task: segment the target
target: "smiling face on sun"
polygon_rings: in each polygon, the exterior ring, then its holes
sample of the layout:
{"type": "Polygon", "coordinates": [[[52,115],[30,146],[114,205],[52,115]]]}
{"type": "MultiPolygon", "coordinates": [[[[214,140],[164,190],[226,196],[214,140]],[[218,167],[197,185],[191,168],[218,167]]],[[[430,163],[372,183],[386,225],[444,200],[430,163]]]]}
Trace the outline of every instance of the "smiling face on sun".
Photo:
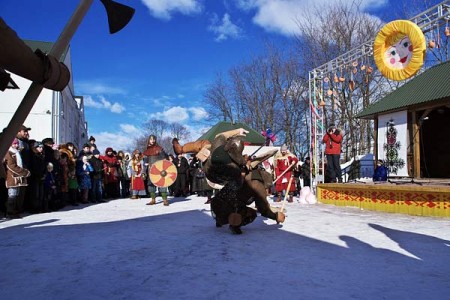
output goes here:
{"type": "Polygon", "coordinates": [[[385,53],[385,60],[386,64],[392,68],[399,69],[404,69],[409,63],[411,59],[413,51],[413,46],[408,36],[398,37],[397,43],[396,41],[392,46],[388,47],[385,53]]]}

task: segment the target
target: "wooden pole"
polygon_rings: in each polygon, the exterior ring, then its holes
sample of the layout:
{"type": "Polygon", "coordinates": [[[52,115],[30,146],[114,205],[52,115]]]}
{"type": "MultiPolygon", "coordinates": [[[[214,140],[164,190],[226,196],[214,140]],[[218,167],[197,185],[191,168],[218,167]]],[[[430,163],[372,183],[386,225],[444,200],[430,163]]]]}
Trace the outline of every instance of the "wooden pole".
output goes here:
{"type": "Polygon", "coordinates": [[[274,180],[272,184],[274,184],[287,172],[296,164],[296,162],[292,162],[290,166],[284,171],[274,180]]]}
{"type": "MultiPolygon", "coordinates": [[[[14,138],[29,114],[44,87],[35,81],[30,86],[28,90],[12,118],[0,137],[0,157],[3,158],[6,154],[14,138]]],[[[93,1],[94,0],[81,0],[80,3],[52,48],[49,54],[58,59],[62,56],[76,30],[87,12],[93,1]]]]}
{"type": "Polygon", "coordinates": [[[287,198],[289,194],[290,188],[292,182],[293,176],[291,176],[289,181],[288,184],[285,194],[285,196],[283,200],[282,206],[280,211],[283,212],[286,201],[287,198]]]}

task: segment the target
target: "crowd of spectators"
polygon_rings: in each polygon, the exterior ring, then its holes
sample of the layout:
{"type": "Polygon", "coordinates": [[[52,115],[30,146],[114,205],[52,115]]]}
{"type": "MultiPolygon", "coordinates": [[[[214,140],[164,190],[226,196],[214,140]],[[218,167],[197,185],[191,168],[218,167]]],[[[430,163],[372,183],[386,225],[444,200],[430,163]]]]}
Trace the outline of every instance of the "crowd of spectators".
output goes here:
{"type": "MultiPolygon", "coordinates": [[[[52,138],[46,138],[41,141],[37,141],[29,138],[31,128],[22,125],[16,137],[12,143],[0,169],[0,212],[2,218],[19,218],[25,214],[43,213],[58,210],[66,206],[77,206],[81,204],[100,203],[119,198],[139,198],[131,196],[131,178],[133,173],[131,169],[131,155],[123,150],[116,151],[109,146],[102,154],[97,148],[94,137],[90,137],[80,150],[71,142],[56,145],[52,138]]],[[[196,194],[206,197],[207,202],[211,200],[212,190],[206,182],[201,162],[194,158],[188,159],[182,155],[176,156],[170,155],[165,158],[172,161],[178,172],[177,180],[169,187],[169,195],[177,197],[185,197],[191,194],[196,194]]],[[[150,197],[146,188],[142,196],[150,197]]],[[[145,175],[146,183],[150,179],[145,175]]]]}
{"type": "MultiPolygon", "coordinates": [[[[16,137],[12,143],[0,169],[0,213],[2,218],[20,218],[25,213],[43,213],[58,210],[69,205],[74,206],[106,202],[114,199],[130,197],[132,199],[147,198],[151,196],[148,187],[148,163],[143,163],[141,172],[144,183],[144,188],[136,192],[133,188],[133,182],[132,177],[136,175],[136,164],[131,163],[133,155],[123,150],[116,150],[109,146],[102,154],[98,148],[92,135],[80,150],[71,142],[64,143],[57,145],[52,138],[46,138],[41,141],[30,139],[29,133],[32,128],[22,125],[16,137]]],[[[175,197],[186,197],[193,194],[204,197],[209,204],[215,190],[207,183],[202,161],[198,160],[195,156],[187,157],[183,154],[177,155],[169,154],[164,157],[171,161],[177,169],[177,178],[173,184],[168,187],[168,195],[175,197]]],[[[302,168],[299,163],[294,169],[293,195],[298,195],[301,188],[299,179],[301,178],[304,186],[309,185],[309,158],[302,168]]],[[[266,161],[264,166],[259,166],[275,174],[274,167],[266,161]]],[[[137,156],[142,155],[142,151],[136,150],[137,156]]],[[[274,189],[273,195],[281,195],[274,189]]]]}

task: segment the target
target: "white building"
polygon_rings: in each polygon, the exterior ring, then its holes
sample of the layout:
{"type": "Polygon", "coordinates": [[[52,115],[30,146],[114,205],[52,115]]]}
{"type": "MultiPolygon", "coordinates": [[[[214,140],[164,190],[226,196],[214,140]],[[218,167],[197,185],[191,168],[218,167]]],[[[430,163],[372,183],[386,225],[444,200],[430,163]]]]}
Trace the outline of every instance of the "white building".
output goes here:
{"type": "MultiPolygon", "coordinates": [[[[87,134],[88,129],[87,122],[85,121],[83,97],[75,95],[73,81],[72,76],[68,85],[61,93],[44,88],[41,93],[24,123],[24,125],[31,128],[30,135],[30,139],[41,141],[45,138],[53,138],[56,144],[71,142],[76,146],[80,148],[88,139],[87,134]]],[[[12,117],[29,88],[31,81],[11,73],[12,78],[19,87],[19,89],[7,89],[3,92],[0,92],[0,131],[8,125],[12,117]]],[[[36,41],[24,41],[34,52],[38,48],[45,53],[49,53],[53,43],[36,41]]],[[[69,47],[63,56],[62,60],[67,67],[72,75],[71,56],[69,47]]]]}

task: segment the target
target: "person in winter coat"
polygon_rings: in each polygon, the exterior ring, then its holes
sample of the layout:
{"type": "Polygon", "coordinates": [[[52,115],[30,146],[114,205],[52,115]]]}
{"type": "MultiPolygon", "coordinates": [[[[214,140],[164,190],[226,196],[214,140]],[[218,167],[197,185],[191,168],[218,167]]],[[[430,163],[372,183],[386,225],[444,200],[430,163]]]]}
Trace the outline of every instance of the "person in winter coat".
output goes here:
{"type": "Polygon", "coordinates": [[[103,199],[103,181],[104,173],[103,162],[100,158],[100,152],[95,148],[92,152],[92,156],[89,161],[94,171],[90,173],[92,186],[90,190],[91,195],[90,196],[90,201],[96,203],[100,203],[105,202],[103,199]]]}
{"type": "Polygon", "coordinates": [[[127,171],[128,176],[131,178],[131,184],[130,188],[131,194],[131,199],[138,199],[142,196],[146,196],[146,191],[145,186],[144,179],[146,175],[145,172],[145,166],[142,155],[140,151],[136,149],[133,152],[131,160],[129,164],[129,167],[127,171]]]}
{"type": "Polygon", "coordinates": [[[306,157],[304,163],[301,167],[301,175],[303,179],[303,186],[309,186],[310,188],[311,178],[311,170],[310,157],[306,157]]]}
{"type": "Polygon", "coordinates": [[[274,164],[275,176],[277,180],[275,184],[277,196],[276,202],[281,202],[281,198],[283,195],[285,193],[289,195],[288,202],[293,202],[293,195],[296,190],[295,182],[293,178],[291,179],[293,175],[293,171],[296,166],[298,162],[298,158],[296,156],[289,152],[286,145],[282,145],[279,152],[275,155],[274,160],[274,164]],[[289,180],[291,184],[288,191],[289,180]]]}
{"type": "Polygon", "coordinates": [[[211,198],[213,194],[213,190],[211,186],[209,186],[206,180],[205,172],[204,171],[203,164],[197,157],[193,157],[192,161],[191,161],[190,165],[192,180],[192,193],[196,193],[200,196],[207,197],[205,204],[209,204],[211,202],[211,198]]]}
{"type": "Polygon", "coordinates": [[[57,183],[56,172],[55,174],[53,163],[49,162],[46,167],[46,171],[44,179],[44,200],[43,211],[46,212],[59,209],[57,207],[57,195],[58,197],[57,183]]]}
{"type": "Polygon", "coordinates": [[[185,157],[181,154],[180,154],[176,157],[175,157],[173,162],[177,169],[177,177],[173,185],[174,196],[177,197],[187,197],[187,193],[189,190],[188,183],[189,183],[188,179],[189,173],[189,163],[185,157]]]}
{"type": "Polygon", "coordinates": [[[94,171],[94,170],[89,162],[88,158],[87,156],[83,156],[82,158],[78,160],[77,165],[77,173],[79,185],[79,187],[81,195],[81,202],[84,203],[88,203],[89,190],[91,189],[92,185],[90,175],[90,173],[94,171]]]}
{"type": "Polygon", "coordinates": [[[339,181],[337,182],[342,182],[342,173],[340,165],[341,145],[343,137],[340,130],[332,124],[328,129],[322,140],[325,145],[325,151],[327,162],[326,172],[328,176],[325,177],[330,179],[328,180],[333,183],[339,181]]]}
{"type": "Polygon", "coordinates": [[[113,148],[109,147],[105,151],[105,156],[100,157],[104,163],[105,174],[104,175],[105,189],[106,197],[109,198],[115,199],[120,196],[119,177],[118,168],[120,168],[120,165],[114,153],[113,148]]]}
{"type": "Polygon", "coordinates": [[[131,181],[129,176],[128,173],[128,169],[129,163],[131,158],[129,153],[125,153],[121,150],[119,150],[117,156],[120,166],[120,171],[121,177],[119,178],[120,182],[120,193],[122,198],[125,198],[129,196],[130,192],[130,185],[131,181]]]}
{"type": "Polygon", "coordinates": [[[377,166],[374,171],[373,177],[373,181],[376,182],[386,182],[387,180],[388,174],[388,170],[386,166],[385,167],[382,160],[378,160],[377,162],[377,166]]]}
{"type": "MultiPolygon", "coordinates": [[[[146,168],[147,178],[150,177],[148,173],[151,167],[156,161],[167,158],[167,155],[162,147],[158,145],[157,140],[155,135],[150,135],[147,142],[147,147],[143,154],[145,158],[144,159],[147,165],[146,168]]],[[[151,199],[152,200],[145,205],[152,205],[156,204],[156,186],[152,183],[150,179],[147,181],[148,189],[151,199]]],[[[164,206],[169,206],[168,195],[168,187],[159,187],[158,189],[162,197],[164,206]]]]}
{"type": "Polygon", "coordinates": [[[24,168],[21,156],[19,150],[19,141],[16,137],[12,143],[4,159],[4,163],[6,167],[6,186],[8,190],[8,199],[6,204],[6,208],[7,218],[20,218],[20,211],[17,205],[17,199],[19,195],[21,188],[27,186],[27,178],[31,175],[30,171],[24,168]]]}
{"type": "Polygon", "coordinates": [[[31,175],[29,179],[29,191],[33,196],[31,199],[31,212],[36,213],[43,212],[44,204],[44,181],[46,169],[46,165],[43,150],[43,144],[40,142],[35,142],[32,147],[31,168],[31,175]]]}

